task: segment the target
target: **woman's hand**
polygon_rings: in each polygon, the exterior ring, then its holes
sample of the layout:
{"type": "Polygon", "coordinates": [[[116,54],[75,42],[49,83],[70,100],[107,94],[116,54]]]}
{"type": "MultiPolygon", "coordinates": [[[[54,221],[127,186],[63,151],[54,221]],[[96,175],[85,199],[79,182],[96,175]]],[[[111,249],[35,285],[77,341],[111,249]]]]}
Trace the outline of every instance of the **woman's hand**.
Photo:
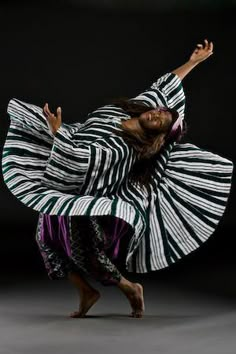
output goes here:
{"type": "Polygon", "coordinates": [[[201,62],[203,61],[213,54],[213,44],[212,42],[208,43],[208,40],[204,39],[204,45],[200,44],[197,44],[196,48],[192,54],[190,58],[186,63],[172,71],[172,73],[176,74],[181,80],[196,66],[201,62]]]}
{"type": "Polygon", "coordinates": [[[57,109],[57,114],[55,115],[50,111],[47,102],[43,108],[43,111],[45,115],[50,128],[53,134],[55,135],[57,131],[60,127],[62,122],[61,112],[61,108],[59,106],[57,109]]]}
{"type": "Polygon", "coordinates": [[[196,48],[192,54],[189,60],[191,62],[195,65],[203,61],[213,54],[213,42],[208,42],[208,41],[206,38],[204,41],[204,45],[200,44],[197,44],[196,48]]]}

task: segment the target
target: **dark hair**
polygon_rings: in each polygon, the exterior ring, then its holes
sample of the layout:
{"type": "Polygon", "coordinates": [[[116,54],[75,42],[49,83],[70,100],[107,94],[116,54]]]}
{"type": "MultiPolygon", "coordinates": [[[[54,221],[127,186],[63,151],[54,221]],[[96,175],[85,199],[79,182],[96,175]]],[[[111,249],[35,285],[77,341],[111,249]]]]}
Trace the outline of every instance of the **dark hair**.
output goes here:
{"type": "MultiPolygon", "coordinates": [[[[122,137],[127,144],[132,146],[137,153],[138,158],[131,170],[129,174],[129,179],[136,184],[147,187],[151,180],[155,167],[155,160],[161,149],[167,145],[176,141],[178,142],[186,132],[186,125],[184,121],[184,125],[183,132],[180,127],[172,134],[168,137],[170,131],[174,123],[178,117],[178,112],[172,109],[168,109],[172,115],[172,122],[167,133],[158,133],[154,131],[148,131],[141,133],[135,132],[125,127],[121,127],[122,130],[115,133],[122,137]]],[[[122,98],[111,102],[115,105],[123,109],[126,113],[132,117],[137,117],[153,108],[140,101],[131,100],[126,98],[122,98]]]]}

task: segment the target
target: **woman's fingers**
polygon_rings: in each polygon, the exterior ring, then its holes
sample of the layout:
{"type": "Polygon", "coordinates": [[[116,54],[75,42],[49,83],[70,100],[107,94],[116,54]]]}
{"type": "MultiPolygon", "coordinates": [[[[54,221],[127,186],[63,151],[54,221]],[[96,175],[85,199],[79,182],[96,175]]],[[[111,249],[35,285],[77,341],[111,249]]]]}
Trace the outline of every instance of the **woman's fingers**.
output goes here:
{"type": "Polygon", "coordinates": [[[204,42],[205,46],[204,49],[208,50],[209,48],[209,44],[207,39],[205,39],[204,42]]]}
{"type": "Polygon", "coordinates": [[[43,108],[43,111],[45,115],[47,114],[46,111],[46,103],[43,108]]]}
{"type": "Polygon", "coordinates": [[[213,52],[213,46],[214,48],[213,43],[214,42],[210,42],[209,47],[209,51],[213,52]]]}
{"type": "Polygon", "coordinates": [[[199,43],[196,46],[195,53],[197,53],[202,50],[204,50],[204,51],[209,53],[210,54],[214,54],[212,53],[213,51],[213,42],[208,42],[208,41],[206,38],[204,41],[204,45],[199,43]]]}
{"type": "Polygon", "coordinates": [[[213,42],[208,42],[208,41],[206,38],[204,41],[205,45],[204,49],[209,52],[212,52],[213,50],[213,42]]]}
{"type": "Polygon", "coordinates": [[[61,119],[61,107],[58,107],[57,110],[57,117],[60,121],[61,119]]]}
{"type": "Polygon", "coordinates": [[[49,110],[47,102],[44,107],[44,112],[48,115],[49,114],[49,110]]]}
{"type": "Polygon", "coordinates": [[[43,110],[44,110],[44,112],[46,115],[47,116],[53,115],[52,114],[49,109],[48,104],[49,103],[46,103],[43,110]]]}
{"type": "Polygon", "coordinates": [[[43,110],[47,118],[57,118],[61,120],[61,107],[58,107],[57,110],[57,116],[49,110],[48,104],[47,102],[44,106],[43,110]]]}

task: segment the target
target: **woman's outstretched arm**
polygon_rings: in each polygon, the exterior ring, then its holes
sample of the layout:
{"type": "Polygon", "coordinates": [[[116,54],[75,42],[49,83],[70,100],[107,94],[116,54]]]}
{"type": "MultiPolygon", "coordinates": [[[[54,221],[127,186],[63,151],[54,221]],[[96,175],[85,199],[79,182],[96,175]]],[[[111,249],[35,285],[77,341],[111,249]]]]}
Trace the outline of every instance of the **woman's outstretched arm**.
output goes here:
{"type": "Polygon", "coordinates": [[[213,54],[213,43],[208,41],[206,38],[204,41],[204,45],[200,44],[197,44],[196,48],[193,52],[188,61],[184,64],[176,69],[171,72],[175,74],[182,80],[196,65],[205,60],[210,56],[213,54]]]}
{"type": "MultiPolygon", "coordinates": [[[[183,89],[182,88],[181,81],[177,82],[177,78],[172,77],[170,73],[163,76],[152,85],[151,88],[147,90],[143,93],[137,96],[133,99],[137,101],[140,100],[144,102],[153,107],[160,106],[167,106],[178,111],[181,116],[184,111],[184,102],[185,102],[183,89]]],[[[174,74],[181,80],[197,65],[206,59],[213,54],[213,43],[205,39],[204,41],[204,45],[201,44],[197,44],[196,48],[191,55],[188,61],[184,64],[171,72],[174,74]]],[[[56,115],[50,111],[47,102],[43,109],[47,122],[52,133],[56,135],[57,131],[60,127],[62,123],[62,115],[60,106],[57,109],[56,115]]]]}

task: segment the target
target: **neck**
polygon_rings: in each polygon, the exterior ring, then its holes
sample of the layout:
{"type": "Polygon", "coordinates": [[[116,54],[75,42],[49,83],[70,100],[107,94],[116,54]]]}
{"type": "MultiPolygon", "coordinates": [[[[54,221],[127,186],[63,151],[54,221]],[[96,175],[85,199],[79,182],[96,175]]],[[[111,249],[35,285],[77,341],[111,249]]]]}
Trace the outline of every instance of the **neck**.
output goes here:
{"type": "Polygon", "coordinates": [[[126,120],[122,121],[122,126],[125,127],[126,127],[134,131],[142,132],[143,134],[143,130],[139,122],[139,118],[133,117],[133,118],[126,120]]]}

